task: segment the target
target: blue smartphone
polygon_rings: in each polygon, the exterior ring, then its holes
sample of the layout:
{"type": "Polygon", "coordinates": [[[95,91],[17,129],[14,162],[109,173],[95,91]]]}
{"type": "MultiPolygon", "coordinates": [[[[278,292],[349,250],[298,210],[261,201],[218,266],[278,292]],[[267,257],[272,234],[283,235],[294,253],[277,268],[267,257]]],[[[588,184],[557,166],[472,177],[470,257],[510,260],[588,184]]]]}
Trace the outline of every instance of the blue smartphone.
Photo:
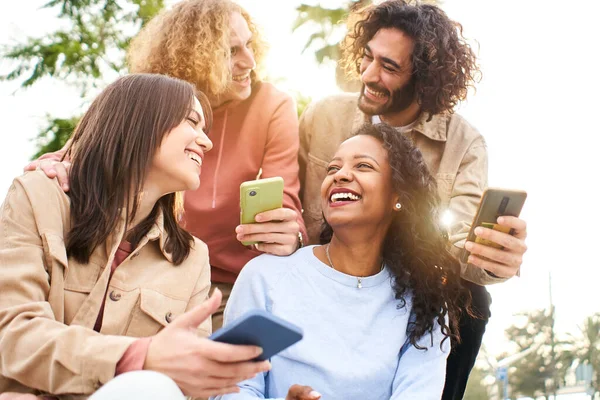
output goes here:
{"type": "Polygon", "coordinates": [[[220,342],[238,345],[253,345],[261,347],[264,352],[253,361],[260,361],[267,360],[292,345],[301,340],[303,336],[303,330],[299,327],[291,323],[273,315],[263,310],[252,310],[231,323],[231,324],[214,332],[208,339],[220,342]]]}

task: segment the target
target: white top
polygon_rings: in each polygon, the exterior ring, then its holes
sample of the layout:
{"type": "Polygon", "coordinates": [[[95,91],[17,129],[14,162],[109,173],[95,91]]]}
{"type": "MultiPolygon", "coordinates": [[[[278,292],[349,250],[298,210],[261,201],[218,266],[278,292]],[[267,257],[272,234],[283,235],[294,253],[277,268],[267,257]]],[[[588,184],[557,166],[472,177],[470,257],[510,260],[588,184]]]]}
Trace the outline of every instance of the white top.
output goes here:
{"type": "Polygon", "coordinates": [[[357,288],[357,278],[340,272],[321,262],[313,253],[314,246],[308,246],[287,257],[262,255],[250,261],[242,270],[234,286],[225,311],[225,326],[251,309],[262,309],[302,327],[304,331],[304,339],[271,359],[272,370],[240,384],[241,393],[217,397],[223,399],[285,398],[290,386],[294,384],[308,385],[323,395],[322,400],[338,399],[375,400],[391,399],[440,400],[445,380],[446,361],[450,348],[450,339],[445,340],[440,349],[442,336],[439,325],[435,324],[433,337],[427,333],[418,343],[427,350],[419,350],[407,343],[407,326],[411,313],[411,297],[406,298],[406,306],[401,309],[392,287],[392,277],[387,267],[374,276],[362,278],[362,288],[357,288]]]}

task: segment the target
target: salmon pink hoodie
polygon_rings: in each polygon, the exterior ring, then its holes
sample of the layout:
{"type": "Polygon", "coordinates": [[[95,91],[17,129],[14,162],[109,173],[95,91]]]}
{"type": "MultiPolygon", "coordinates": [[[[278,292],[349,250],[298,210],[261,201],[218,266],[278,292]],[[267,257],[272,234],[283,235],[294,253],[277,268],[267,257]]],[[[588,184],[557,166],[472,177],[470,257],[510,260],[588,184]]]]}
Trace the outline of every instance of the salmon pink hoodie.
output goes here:
{"type": "Polygon", "coordinates": [[[188,231],[208,245],[211,267],[211,281],[233,283],[242,268],[248,261],[262,253],[242,245],[236,238],[235,227],[240,224],[239,187],[242,182],[256,179],[262,169],[261,178],[280,176],[284,179],[284,207],[297,211],[302,234],[306,237],[299,197],[298,159],[299,141],[297,112],[292,98],[268,83],[258,82],[253,85],[251,97],[243,101],[229,103],[214,110],[214,120],[209,136],[213,143],[213,149],[205,155],[202,166],[201,183],[199,190],[185,192],[185,211],[183,225],[188,231]]]}

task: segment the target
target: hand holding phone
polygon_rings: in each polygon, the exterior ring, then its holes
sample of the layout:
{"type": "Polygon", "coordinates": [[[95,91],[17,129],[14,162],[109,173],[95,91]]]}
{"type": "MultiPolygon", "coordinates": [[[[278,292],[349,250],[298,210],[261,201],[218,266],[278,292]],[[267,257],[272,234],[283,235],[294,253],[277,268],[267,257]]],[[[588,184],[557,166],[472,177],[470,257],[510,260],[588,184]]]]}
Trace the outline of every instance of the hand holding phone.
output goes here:
{"type": "MultiPolygon", "coordinates": [[[[274,177],[244,182],[240,186],[240,220],[241,224],[251,224],[256,223],[256,215],[263,212],[277,209],[283,207],[283,196],[284,182],[282,177],[274,177]]],[[[259,243],[255,241],[242,241],[242,245],[249,245],[259,243]]]]}
{"type": "Polygon", "coordinates": [[[209,337],[209,339],[220,342],[239,345],[253,345],[261,347],[264,351],[254,361],[260,361],[267,360],[302,339],[303,335],[303,330],[299,327],[293,324],[271,314],[263,310],[254,310],[247,313],[232,323],[218,330],[209,337]]]}
{"type": "MultiPolygon", "coordinates": [[[[502,246],[492,241],[478,237],[475,233],[475,229],[480,226],[513,235],[512,229],[506,226],[496,223],[499,216],[511,216],[518,217],[521,211],[527,196],[526,191],[494,188],[488,188],[483,194],[477,212],[475,216],[468,235],[467,240],[473,242],[498,249],[502,249],[502,246]]],[[[470,253],[464,248],[461,260],[466,263],[470,253]]]]}

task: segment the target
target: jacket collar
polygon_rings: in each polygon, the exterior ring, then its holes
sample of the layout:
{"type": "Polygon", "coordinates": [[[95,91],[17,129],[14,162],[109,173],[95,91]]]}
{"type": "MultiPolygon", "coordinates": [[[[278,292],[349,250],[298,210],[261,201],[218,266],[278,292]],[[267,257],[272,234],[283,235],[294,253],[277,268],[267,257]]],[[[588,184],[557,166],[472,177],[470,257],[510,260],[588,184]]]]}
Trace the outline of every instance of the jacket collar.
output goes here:
{"type": "MultiPolygon", "coordinates": [[[[444,142],[447,140],[447,130],[446,128],[448,120],[448,114],[446,113],[434,115],[430,121],[427,121],[429,114],[421,113],[416,122],[412,130],[425,136],[432,140],[444,142]]],[[[365,115],[357,106],[357,111],[353,122],[352,131],[355,132],[363,123],[371,123],[371,116],[365,115]]]]}
{"type": "MultiPolygon", "coordinates": [[[[148,243],[148,242],[158,240],[159,247],[163,255],[169,262],[173,262],[172,253],[166,250],[165,245],[167,237],[164,226],[164,215],[163,210],[159,209],[154,223],[144,237],[142,237],[134,252],[136,252],[148,243]]],[[[111,258],[113,257],[116,250],[125,234],[125,213],[123,213],[114,235],[113,234],[106,243],[106,248],[107,256],[111,258]]]]}
{"type": "Polygon", "coordinates": [[[151,241],[158,240],[159,247],[163,255],[169,262],[173,261],[172,257],[172,253],[166,250],[165,245],[167,237],[164,227],[164,217],[163,210],[159,209],[154,225],[150,229],[143,240],[151,241]]]}

